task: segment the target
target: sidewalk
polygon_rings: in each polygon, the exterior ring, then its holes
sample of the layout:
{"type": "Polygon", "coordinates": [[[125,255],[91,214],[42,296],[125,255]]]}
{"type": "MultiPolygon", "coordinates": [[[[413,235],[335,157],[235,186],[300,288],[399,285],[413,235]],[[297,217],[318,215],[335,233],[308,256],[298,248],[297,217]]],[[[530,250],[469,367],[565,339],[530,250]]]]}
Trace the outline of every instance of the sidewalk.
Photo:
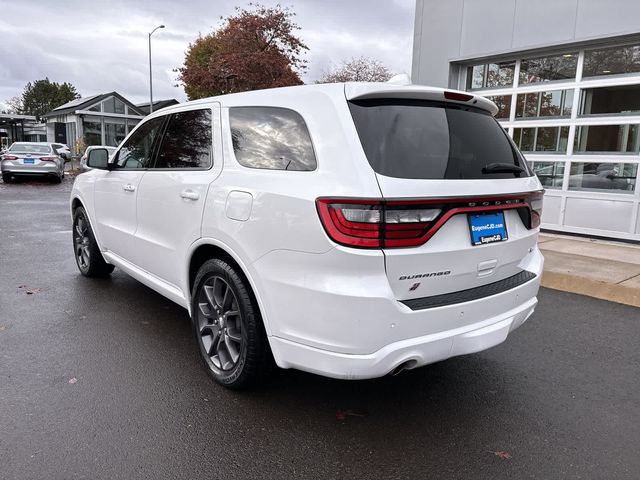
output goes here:
{"type": "Polygon", "coordinates": [[[539,238],[539,245],[545,258],[545,265],[542,283],[544,287],[571,292],[629,305],[640,307],[640,245],[627,244],[618,242],[543,233],[539,238]]]}

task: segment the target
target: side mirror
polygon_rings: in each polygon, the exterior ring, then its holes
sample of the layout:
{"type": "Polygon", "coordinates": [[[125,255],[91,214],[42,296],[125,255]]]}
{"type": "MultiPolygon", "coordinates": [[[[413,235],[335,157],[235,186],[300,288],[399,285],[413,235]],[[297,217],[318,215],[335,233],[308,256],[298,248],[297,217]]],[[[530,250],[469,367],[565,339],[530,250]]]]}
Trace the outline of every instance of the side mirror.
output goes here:
{"type": "Polygon", "coordinates": [[[65,162],[69,161],[68,155],[64,152],[59,152],[60,157],[64,160],[65,160],[65,162]]]}
{"type": "Polygon", "coordinates": [[[108,170],[108,162],[109,156],[108,151],[104,148],[98,148],[90,151],[88,155],[86,164],[89,168],[108,170]]]}

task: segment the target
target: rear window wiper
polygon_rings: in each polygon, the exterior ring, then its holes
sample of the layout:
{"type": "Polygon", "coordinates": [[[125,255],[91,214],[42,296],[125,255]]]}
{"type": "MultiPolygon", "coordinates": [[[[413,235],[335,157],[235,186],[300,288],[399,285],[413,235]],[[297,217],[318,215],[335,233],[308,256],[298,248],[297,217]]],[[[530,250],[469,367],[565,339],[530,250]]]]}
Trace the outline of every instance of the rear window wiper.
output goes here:
{"type": "Polygon", "coordinates": [[[488,174],[495,173],[524,173],[526,170],[522,167],[514,164],[508,163],[492,163],[485,165],[482,169],[482,173],[488,174]]]}

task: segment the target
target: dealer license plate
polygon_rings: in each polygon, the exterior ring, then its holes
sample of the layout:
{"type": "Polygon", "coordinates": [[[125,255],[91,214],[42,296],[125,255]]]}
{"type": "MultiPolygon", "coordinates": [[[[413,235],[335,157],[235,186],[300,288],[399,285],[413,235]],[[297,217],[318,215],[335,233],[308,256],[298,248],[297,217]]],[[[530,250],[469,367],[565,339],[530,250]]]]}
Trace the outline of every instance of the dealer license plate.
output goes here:
{"type": "Polygon", "coordinates": [[[504,241],[508,239],[504,215],[503,211],[479,214],[469,214],[468,217],[471,239],[472,244],[476,246],[491,243],[504,241]]]}

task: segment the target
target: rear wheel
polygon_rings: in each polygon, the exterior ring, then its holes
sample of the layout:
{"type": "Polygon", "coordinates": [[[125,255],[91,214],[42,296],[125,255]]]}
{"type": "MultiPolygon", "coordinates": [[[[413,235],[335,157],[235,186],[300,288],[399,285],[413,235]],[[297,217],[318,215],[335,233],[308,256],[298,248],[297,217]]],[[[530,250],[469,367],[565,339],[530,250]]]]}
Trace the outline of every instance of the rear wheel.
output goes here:
{"type": "Polygon", "coordinates": [[[105,262],[100,251],[91,228],[86,212],[83,207],[79,207],[74,211],[73,220],[73,244],[76,262],[81,274],[88,277],[97,277],[109,275],[113,271],[114,266],[105,262]]]}
{"type": "Polygon", "coordinates": [[[204,263],[198,272],[194,284],[192,295],[192,325],[201,356],[209,375],[217,382],[227,387],[237,389],[250,387],[266,379],[273,366],[273,361],[257,304],[246,281],[233,265],[221,259],[213,259],[204,263]]]}
{"type": "Polygon", "coordinates": [[[2,176],[3,182],[6,183],[11,183],[12,179],[12,178],[11,174],[5,173],[3,173],[2,176]]]}

